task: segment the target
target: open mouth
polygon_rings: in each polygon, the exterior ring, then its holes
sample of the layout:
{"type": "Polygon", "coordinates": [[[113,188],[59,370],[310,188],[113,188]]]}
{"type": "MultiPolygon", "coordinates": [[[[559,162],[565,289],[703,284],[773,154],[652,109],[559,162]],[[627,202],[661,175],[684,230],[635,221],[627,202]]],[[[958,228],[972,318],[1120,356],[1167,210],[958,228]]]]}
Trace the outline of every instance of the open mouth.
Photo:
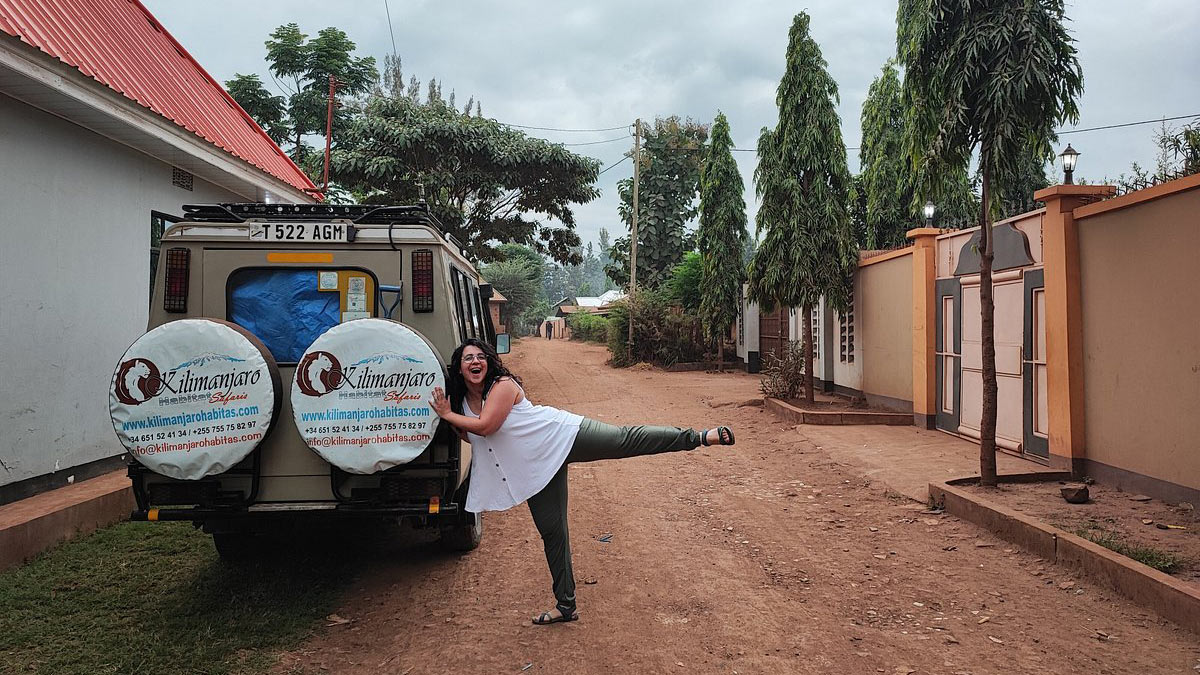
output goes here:
{"type": "Polygon", "coordinates": [[[483,368],[480,366],[473,366],[467,371],[473,375],[478,375],[483,372],[483,368]]]}

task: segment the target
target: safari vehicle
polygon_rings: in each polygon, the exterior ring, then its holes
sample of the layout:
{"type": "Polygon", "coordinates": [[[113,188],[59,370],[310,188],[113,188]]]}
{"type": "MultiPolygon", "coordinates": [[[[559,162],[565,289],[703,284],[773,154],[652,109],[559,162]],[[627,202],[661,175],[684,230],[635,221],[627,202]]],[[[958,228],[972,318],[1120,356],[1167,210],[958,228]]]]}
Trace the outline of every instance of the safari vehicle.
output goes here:
{"type": "MultiPolygon", "coordinates": [[[[254,550],[260,533],[354,519],[404,519],[419,527],[438,527],[443,544],[454,550],[472,550],[482,537],[482,518],[464,510],[471,447],[426,407],[433,383],[443,382],[452,351],[466,338],[481,338],[507,352],[508,335],[496,335],[487,309],[492,287],[482,283],[457,241],[442,231],[425,205],[393,206],[286,204],[185,205],[185,218],[163,233],[147,334],[130,348],[114,376],[112,402],[115,428],[134,456],[128,469],[137,505],[133,520],[190,521],[212,534],[221,557],[242,557],[254,550]],[[316,435],[340,428],[324,420],[324,402],[314,414],[295,410],[305,395],[333,394],[353,402],[367,400],[363,383],[384,381],[392,416],[408,415],[383,437],[373,411],[341,413],[342,429],[354,429],[344,452],[365,464],[339,466],[327,459],[343,444],[316,435]],[[327,351],[313,350],[325,336],[354,327],[404,333],[412,350],[388,345],[353,365],[327,351]],[[205,347],[176,367],[178,347],[206,331],[237,333],[261,352],[268,378],[236,371],[248,358],[205,347]],[[200,471],[189,465],[223,441],[253,443],[248,453],[227,467],[218,459],[203,460],[200,471]],[[431,349],[433,370],[420,374],[371,371],[386,363],[422,362],[410,353],[422,341],[431,349]],[[375,442],[401,438],[410,444],[412,459],[375,461],[375,442]],[[269,388],[271,376],[277,381],[274,401],[250,406],[257,393],[235,393],[234,380],[269,388]],[[164,357],[130,356],[139,343],[160,333],[164,357]],[[202,377],[179,369],[215,360],[230,372],[202,377]],[[155,403],[165,410],[181,402],[199,406],[195,412],[145,415],[155,403]],[[275,416],[258,423],[252,418],[220,417],[249,411],[267,416],[273,404],[275,416]],[[429,433],[408,433],[422,424],[429,433]]],[[[357,349],[363,338],[352,337],[342,344],[357,349]]]]}

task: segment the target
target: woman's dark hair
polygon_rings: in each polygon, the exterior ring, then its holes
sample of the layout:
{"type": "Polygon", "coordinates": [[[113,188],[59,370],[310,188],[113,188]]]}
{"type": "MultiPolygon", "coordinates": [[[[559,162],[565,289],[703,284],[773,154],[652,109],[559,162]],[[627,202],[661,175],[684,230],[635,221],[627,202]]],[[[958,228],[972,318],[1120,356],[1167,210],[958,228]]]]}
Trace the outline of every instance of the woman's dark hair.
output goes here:
{"type": "Polygon", "coordinates": [[[486,400],[488,393],[497,380],[506,377],[513,379],[519,386],[522,381],[505,367],[494,347],[483,341],[472,338],[462,343],[452,354],[447,383],[447,396],[455,413],[463,414],[463,400],[467,392],[466,384],[461,372],[462,356],[466,347],[475,347],[481,350],[485,356],[487,365],[483,387],[483,396],[486,400]]]}

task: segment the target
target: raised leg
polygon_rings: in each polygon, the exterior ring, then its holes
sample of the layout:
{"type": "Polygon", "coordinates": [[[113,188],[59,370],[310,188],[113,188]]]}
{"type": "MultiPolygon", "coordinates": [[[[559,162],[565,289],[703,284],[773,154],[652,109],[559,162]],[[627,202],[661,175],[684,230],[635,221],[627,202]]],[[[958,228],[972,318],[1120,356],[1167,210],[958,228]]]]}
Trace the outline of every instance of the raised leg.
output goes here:
{"type": "Polygon", "coordinates": [[[693,449],[701,445],[701,433],[693,429],[655,426],[633,426],[619,427],[585,418],[566,462],[585,462],[609,459],[617,459],[693,449]]]}

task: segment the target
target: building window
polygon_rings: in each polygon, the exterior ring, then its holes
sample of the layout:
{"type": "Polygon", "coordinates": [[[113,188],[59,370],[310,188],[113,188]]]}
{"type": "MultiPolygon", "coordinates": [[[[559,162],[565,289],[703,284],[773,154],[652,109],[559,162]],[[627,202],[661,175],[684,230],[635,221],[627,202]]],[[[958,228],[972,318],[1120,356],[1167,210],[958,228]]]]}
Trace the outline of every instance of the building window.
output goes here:
{"type": "Polygon", "coordinates": [[[193,175],[187,171],[174,167],[172,168],[172,184],[175,186],[188,191],[193,191],[193,175]]]}
{"type": "Polygon", "coordinates": [[[821,342],[819,338],[821,334],[820,319],[820,312],[819,305],[814,305],[811,310],[811,324],[812,332],[810,336],[810,343],[814,360],[820,360],[821,342]]]}
{"type": "Polygon", "coordinates": [[[852,308],[845,314],[841,315],[840,328],[840,361],[844,363],[854,363],[854,312],[852,308]]]}
{"type": "Polygon", "coordinates": [[[151,220],[149,250],[150,262],[149,291],[152,299],[158,264],[161,239],[168,225],[181,221],[179,217],[151,210],[151,220]]]}

